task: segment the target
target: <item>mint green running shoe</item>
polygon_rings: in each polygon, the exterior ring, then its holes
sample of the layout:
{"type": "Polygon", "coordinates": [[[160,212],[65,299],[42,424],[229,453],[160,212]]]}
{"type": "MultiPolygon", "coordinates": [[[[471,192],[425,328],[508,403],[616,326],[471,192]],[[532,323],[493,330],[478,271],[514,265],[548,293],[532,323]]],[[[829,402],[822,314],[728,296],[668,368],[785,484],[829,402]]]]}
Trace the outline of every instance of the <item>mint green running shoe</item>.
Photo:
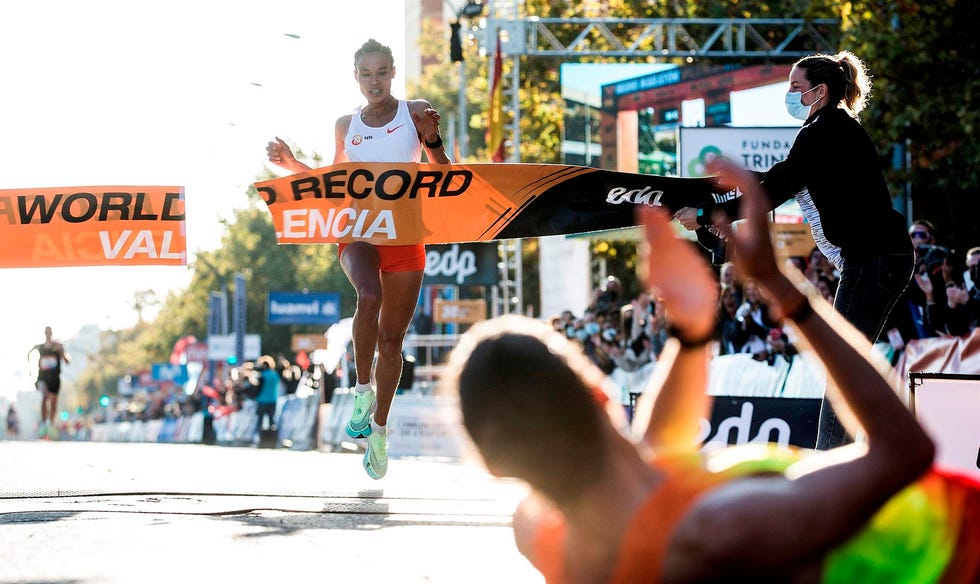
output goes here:
{"type": "Polygon", "coordinates": [[[349,436],[353,438],[365,438],[371,435],[371,418],[376,409],[376,399],[374,390],[364,392],[355,392],[354,399],[354,404],[351,418],[346,427],[346,431],[349,436]]]}
{"type": "Polygon", "coordinates": [[[388,464],[387,449],[386,432],[373,433],[367,437],[367,446],[363,461],[363,465],[368,475],[375,480],[383,478],[387,472],[388,464]]]}

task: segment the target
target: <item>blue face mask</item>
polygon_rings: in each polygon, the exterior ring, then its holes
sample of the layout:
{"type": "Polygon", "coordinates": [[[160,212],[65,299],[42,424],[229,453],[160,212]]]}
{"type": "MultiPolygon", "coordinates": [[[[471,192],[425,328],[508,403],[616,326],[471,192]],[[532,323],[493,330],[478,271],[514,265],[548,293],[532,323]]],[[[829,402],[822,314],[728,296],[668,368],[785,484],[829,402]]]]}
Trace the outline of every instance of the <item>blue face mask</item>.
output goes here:
{"type": "Polygon", "coordinates": [[[810,109],[812,105],[808,106],[802,104],[802,96],[807,93],[816,89],[819,85],[805,92],[787,92],[785,99],[786,108],[788,113],[794,118],[805,121],[809,117],[810,109]]]}

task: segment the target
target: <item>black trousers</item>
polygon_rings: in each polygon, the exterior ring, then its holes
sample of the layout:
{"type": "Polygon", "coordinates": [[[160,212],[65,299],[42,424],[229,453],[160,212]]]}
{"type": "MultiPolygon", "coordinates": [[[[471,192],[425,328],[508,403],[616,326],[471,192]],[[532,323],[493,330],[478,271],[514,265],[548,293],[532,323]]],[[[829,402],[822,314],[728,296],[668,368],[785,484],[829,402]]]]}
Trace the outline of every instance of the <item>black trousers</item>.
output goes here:
{"type": "MultiPolygon", "coordinates": [[[[858,260],[845,260],[834,303],[835,308],[842,316],[859,330],[873,343],[878,340],[889,314],[911,281],[914,268],[914,253],[902,254],[893,254],[858,260]]],[[[849,436],[833,409],[826,396],[822,401],[819,419],[816,446],[817,450],[825,450],[853,442],[853,437],[849,436]]]]}

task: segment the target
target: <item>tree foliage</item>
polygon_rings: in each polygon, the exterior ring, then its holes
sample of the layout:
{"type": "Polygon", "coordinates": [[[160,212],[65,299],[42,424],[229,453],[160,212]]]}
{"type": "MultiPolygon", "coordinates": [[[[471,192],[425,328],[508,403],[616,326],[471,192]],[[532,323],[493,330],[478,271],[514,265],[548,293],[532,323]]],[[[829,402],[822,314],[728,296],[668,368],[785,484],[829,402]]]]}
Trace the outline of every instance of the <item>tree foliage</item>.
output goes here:
{"type": "MultiPolygon", "coordinates": [[[[943,241],[961,251],[980,242],[978,171],[975,161],[980,159],[980,147],[976,138],[979,112],[975,105],[980,85],[978,43],[972,27],[980,15],[980,4],[971,0],[940,0],[925,3],[906,0],[719,0],[711,3],[692,0],[596,0],[592,1],[550,0],[524,0],[524,17],[559,18],[832,18],[841,22],[838,29],[821,31],[840,49],[849,49],[866,62],[875,82],[875,93],[861,120],[878,146],[893,196],[911,193],[913,218],[928,218],[938,225],[943,241]],[[911,163],[905,168],[902,148],[908,143],[911,163]]],[[[560,163],[563,110],[559,74],[562,58],[520,57],[520,160],[524,162],[560,163]]],[[[488,65],[491,55],[480,55],[476,33],[464,43],[471,161],[486,161],[485,130],[487,125],[488,65]]],[[[413,88],[449,114],[455,114],[458,83],[448,59],[447,30],[431,26],[423,36],[422,51],[438,63],[427,68],[413,88]]],[[[563,43],[571,41],[580,28],[549,28],[563,43]]],[[[578,61],[634,61],[638,59],[582,58],[578,61]]],[[[589,42],[599,49],[607,41],[598,35],[589,42]]],[[[779,32],[759,27],[772,41],[779,32]]],[[[791,64],[795,58],[771,61],[791,64]]],[[[722,64],[716,60],[704,60],[708,64],[722,64]]],[[[760,62],[745,59],[742,65],[760,62]]]]}
{"type": "Polygon", "coordinates": [[[913,204],[913,219],[926,218],[937,225],[941,243],[952,246],[961,254],[970,246],[980,245],[980,223],[976,219],[980,210],[977,161],[980,157],[980,145],[976,139],[980,117],[976,104],[980,89],[980,53],[974,26],[980,16],[980,5],[971,0],[941,0],[930,2],[857,0],[842,4],[841,15],[846,35],[841,47],[852,51],[865,61],[873,76],[875,91],[863,123],[876,140],[890,170],[888,177],[894,195],[909,188],[913,204]],[[908,146],[910,165],[905,168],[901,149],[895,158],[896,144],[908,146]]]}
{"type": "Polygon", "coordinates": [[[337,291],[341,293],[342,314],[353,314],[354,295],[336,257],[336,246],[318,245],[278,245],[269,212],[253,187],[249,187],[250,206],[235,212],[232,219],[225,224],[226,231],[219,248],[212,251],[199,253],[193,267],[194,272],[186,295],[171,298],[161,311],[160,319],[174,323],[169,335],[171,344],[182,335],[191,334],[202,339],[206,337],[207,330],[208,298],[212,292],[226,291],[230,303],[233,296],[236,274],[243,274],[246,285],[246,309],[247,333],[261,335],[263,353],[289,356],[292,334],[302,332],[323,332],[300,325],[268,325],[267,304],[269,291],[337,291]]]}

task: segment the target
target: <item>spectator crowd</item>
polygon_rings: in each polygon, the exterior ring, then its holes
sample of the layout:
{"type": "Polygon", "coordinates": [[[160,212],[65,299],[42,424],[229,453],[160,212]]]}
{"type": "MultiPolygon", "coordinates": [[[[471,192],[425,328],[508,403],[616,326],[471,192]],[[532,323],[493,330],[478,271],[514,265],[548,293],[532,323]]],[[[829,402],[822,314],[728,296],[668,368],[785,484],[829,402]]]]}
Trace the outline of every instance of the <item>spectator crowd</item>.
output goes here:
{"type": "MultiPolygon", "coordinates": [[[[925,219],[912,222],[909,233],[916,250],[916,266],[913,279],[887,321],[880,346],[894,365],[905,347],[912,340],[939,337],[963,337],[980,325],[980,246],[972,247],[962,254],[940,245],[933,224],[925,219]]],[[[585,354],[625,392],[639,390],[645,383],[667,339],[668,317],[657,299],[644,292],[633,298],[624,298],[622,281],[615,276],[608,276],[593,292],[590,303],[580,316],[568,310],[550,319],[554,328],[582,345],[585,354]]],[[[755,283],[739,277],[733,263],[727,262],[718,268],[719,293],[717,330],[713,347],[714,355],[750,354],[753,359],[773,365],[779,358],[790,363],[798,352],[793,342],[792,331],[772,316],[755,283]]],[[[800,271],[829,303],[833,303],[840,273],[815,246],[807,257],[792,256],[786,261],[800,271]]]]}

